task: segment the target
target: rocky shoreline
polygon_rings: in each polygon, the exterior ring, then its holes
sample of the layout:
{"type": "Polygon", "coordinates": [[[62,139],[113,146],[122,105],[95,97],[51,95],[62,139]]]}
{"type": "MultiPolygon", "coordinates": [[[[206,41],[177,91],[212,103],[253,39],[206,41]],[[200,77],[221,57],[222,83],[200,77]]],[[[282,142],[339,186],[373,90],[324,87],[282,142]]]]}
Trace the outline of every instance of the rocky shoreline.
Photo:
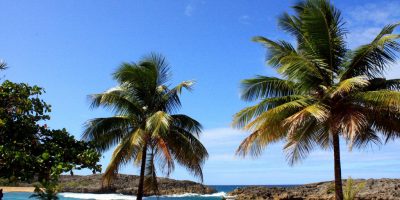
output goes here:
{"type": "MultiPolygon", "coordinates": [[[[275,187],[271,188],[258,186],[239,188],[227,194],[230,196],[234,196],[234,199],[246,200],[250,199],[259,200],[263,199],[268,200],[334,200],[334,187],[333,182],[319,182],[321,183],[316,183],[286,188],[280,187],[275,187]]],[[[365,185],[358,194],[356,198],[358,200],[400,200],[400,179],[358,179],[353,181],[356,185],[362,183],[365,185]]],[[[347,181],[343,181],[344,185],[347,181]]]]}
{"type": "MultiPolygon", "coordinates": [[[[136,194],[139,180],[139,177],[135,175],[129,175],[119,174],[113,182],[112,188],[105,189],[101,188],[101,177],[100,173],[95,175],[81,176],[76,175],[72,176],[64,175],[60,177],[59,184],[60,188],[60,192],[89,193],[116,193],[132,195],[132,194],[136,194]]],[[[181,194],[188,193],[209,194],[217,192],[216,190],[196,182],[183,180],[175,180],[167,178],[158,178],[160,196],[161,195],[181,194]]],[[[147,196],[155,194],[148,192],[145,195],[147,196]]]]}

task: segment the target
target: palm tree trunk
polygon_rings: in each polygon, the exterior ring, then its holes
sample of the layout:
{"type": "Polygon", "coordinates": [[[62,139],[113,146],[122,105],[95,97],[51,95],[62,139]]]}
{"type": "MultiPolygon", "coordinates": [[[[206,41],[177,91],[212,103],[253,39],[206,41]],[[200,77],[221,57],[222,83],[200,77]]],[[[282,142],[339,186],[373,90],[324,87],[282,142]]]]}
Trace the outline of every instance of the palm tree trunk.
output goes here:
{"type": "Polygon", "coordinates": [[[140,175],[138,188],[137,195],[137,200],[142,200],[144,193],[144,189],[143,191],[144,185],[144,180],[145,170],[146,162],[147,148],[147,144],[145,144],[143,149],[142,152],[142,157],[141,164],[140,175]]]}
{"type": "Polygon", "coordinates": [[[340,150],[339,135],[336,133],[334,133],[333,136],[333,140],[334,158],[334,166],[335,184],[335,199],[338,200],[343,200],[342,180],[341,175],[341,169],[340,150]]]}

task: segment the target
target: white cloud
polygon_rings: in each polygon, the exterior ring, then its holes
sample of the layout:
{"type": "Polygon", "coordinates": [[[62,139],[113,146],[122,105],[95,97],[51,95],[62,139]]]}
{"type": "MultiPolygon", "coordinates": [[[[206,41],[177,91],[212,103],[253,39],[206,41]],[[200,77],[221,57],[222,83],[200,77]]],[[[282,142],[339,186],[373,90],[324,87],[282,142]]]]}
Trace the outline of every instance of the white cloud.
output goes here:
{"type": "Polygon", "coordinates": [[[398,21],[400,14],[399,9],[400,11],[400,2],[396,1],[376,1],[375,3],[371,3],[357,6],[357,7],[351,9],[350,14],[352,21],[351,20],[352,25],[359,23],[367,25],[371,25],[371,23],[377,25],[392,23],[394,23],[398,21]]]}
{"type": "Polygon", "coordinates": [[[241,15],[243,16],[240,16],[238,21],[240,21],[238,22],[245,25],[249,25],[250,23],[250,18],[251,20],[250,16],[246,15],[241,15]]]}
{"type": "Polygon", "coordinates": [[[345,15],[346,26],[349,30],[348,36],[349,46],[353,48],[363,44],[366,44],[372,41],[385,25],[389,24],[398,23],[400,16],[400,1],[377,1],[374,3],[365,4],[350,8],[346,9],[344,13],[345,15]]]}
{"type": "Polygon", "coordinates": [[[200,138],[201,142],[202,142],[209,152],[210,157],[209,160],[223,160],[228,161],[228,160],[232,161],[237,159],[235,152],[237,148],[240,144],[243,139],[248,135],[241,131],[236,129],[228,128],[219,128],[215,129],[211,129],[205,130],[200,138]]]}
{"type": "MultiPolygon", "coordinates": [[[[377,2],[357,6],[352,8],[348,8],[345,12],[345,21],[348,22],[346,28],[350,29],[347,38],[348,36],[349,47],[353,49],[361,45],[370,43],[377,35],[382,29],[386,25],[395,23],[399,22],[400,18],[400,1],[375,1],[377,2]]],[[[394,65],[390,67],[386,74],[387,78],[400,78],[400,64],[398,60],[394,65]]],[[[398,27],[397,32],[400,32],[398,27]]]]}
{"type": "MultiPolygon", "coordinates": [[[[268,146],[260,157],[256,158],[247,157],[243,158],[235,155],[235,151],[243,139],[250,134],[231,128],[217,128],[205,130],[200,139],[208,150],[210,156],[204,167],[205,176],[207,184],[293,184],[333,180],[333,152],[328,150],[327,151],[316,148],[306,159],[292,167],[288,165],[283,150],[283,144],[279,143],[268,146]]],[[[397,177],[399,172],[400,158],[397,153],[400,149],[399,142],[392,142],[379,148],[375,146],[365,150],[354,150],[350,153],[343,140],[341,147],[342,169],[343,177],[351,176],[357,178],[397,177]],[[381,170],[372,172],[378,165],[381,170]]]]}
{"type": "Polygon", "coordinates": [[[193,16],[193,15],[198,9],[200,7],[205,4],[206,4],[206,1],[204,0],[190,0],[186,5],[184,9],[184,14],[189,17],[193,16]]]}
{"type": "Polygon", "coordinates": [[[214,129],[208,129],[204,131],[203,130],[202,136],[200,139],[202,142],[207,143],[216,143],[230,141],[240,139],[238,138],[243,139],[246,134],[242,131],[237,129],[229,128],[218,128],[214,129]]]}
{"type": "Polygon", "coordinates": [[[383,28],[379,27],[372,27],[368,28],[364,27],[353,27],[349,32],[349,33],[347,36],[347,40],[349,43],[350,48],[354,48],[359,46],[362,45],[370,43],[378,34],[381,30],[383,28]]]}
{"type": "Polygon", "coordinates": [[[195,9],[194,5],[190,4],[189,4],[185,7],[184,14],[187,16],[192,16],[195,9]]]}

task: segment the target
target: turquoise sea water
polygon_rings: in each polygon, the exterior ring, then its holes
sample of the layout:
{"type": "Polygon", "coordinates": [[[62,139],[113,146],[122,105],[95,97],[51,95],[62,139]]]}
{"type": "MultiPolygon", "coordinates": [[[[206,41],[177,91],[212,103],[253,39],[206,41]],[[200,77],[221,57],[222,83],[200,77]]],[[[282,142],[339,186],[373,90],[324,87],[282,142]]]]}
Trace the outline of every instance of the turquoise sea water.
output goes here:
{"type": "MultiPolygon", "coordinates": [[[[159,199],[166,200],[221,200],[226,194],[226,193],[231,191],[237,188],[246,187],[242,185],[214,185],[209,187],[215,188],[218,192],[213,194],[207,195],[189,194],[177,195],[173,195],[157,197],[146,197],[145,200],[155,200],[159,199]]],[[[110,194],[101,194],[79,193],[59,193],[60,200],[136,200],[135,196],[130,195],[110,194]]],[[[13,192],[11,193],[4,193],[4,197],[3,200],[24,200],[29,199],[29,196],[33,193],[19,192],[13,192]]],[[[294,185],[279,185],[281,187],[291,187],[294,185]]],[[[264,186],[267,187],[274,187],[279,186],[275,185],[273,186],[264,186]]]]}

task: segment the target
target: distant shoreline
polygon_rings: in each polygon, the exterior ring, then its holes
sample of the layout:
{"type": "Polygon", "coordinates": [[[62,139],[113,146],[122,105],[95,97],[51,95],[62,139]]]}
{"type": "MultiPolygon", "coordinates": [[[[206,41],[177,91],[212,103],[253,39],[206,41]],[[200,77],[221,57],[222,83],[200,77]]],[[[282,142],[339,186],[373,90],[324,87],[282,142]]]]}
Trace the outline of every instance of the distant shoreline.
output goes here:
{"type": "Polygon", "coordinates": [[[3,192],[34,192],[34,189],[36,188],[32,187],[14,187],[4,186],[0,186],[0,189],[3,189],[3,192]]]}

